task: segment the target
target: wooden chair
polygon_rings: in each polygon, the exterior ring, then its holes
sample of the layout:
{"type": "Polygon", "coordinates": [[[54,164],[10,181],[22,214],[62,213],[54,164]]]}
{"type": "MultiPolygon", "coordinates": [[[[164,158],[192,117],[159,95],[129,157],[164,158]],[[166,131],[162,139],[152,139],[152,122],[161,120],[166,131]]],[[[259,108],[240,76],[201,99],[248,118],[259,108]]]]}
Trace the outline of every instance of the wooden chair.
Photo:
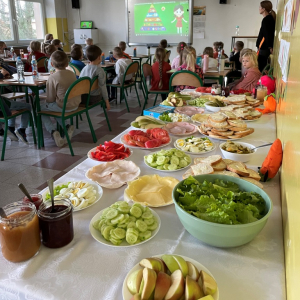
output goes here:
{"type": "Polygon", "coordinates": [[[157,99],[158,95],[161,94],[169,94],[169,90],[148,90],[147,83],[147,78],[150,77],[151,79],[152,75],[152,69],[150,64],[146,63],[144,63],[142,67],[142,75],[143,85],[145,92],[145,100],[144,105],[142,111],[142,115],[145,108],[148,100],[148,95],[151,94],[155,94],[156,96],[154,102],[154,106],[155,106],[157,99]]]}
{"type": "Polygon", "coordinates": [[[32,132],[34,141],[34,144],[36,144],[36,137],[35,132],[34,125],[31,113],[30,111],[25,109],[16,111],[11,111],[11,115],[8,115],[3,102],[5,101],[2,97],[2,95],[0,95],[0,109],[2,114],[0,116],[0,123],[4,123],[5,125],[3,140],[2,153],[1,157],[1,161],[3,161],[5,156],[6,144],[7,138],[8,124],[8,120],[24,114],[29,114],[30,116],[30,123],[32,128],[32,132]]]}
{"type": "Polygon", "coordinates": [[[39,123],[38,131],[39,139],[42,139],[43,133],[41,116],[43,115],[56,118],[61,118],[64,132],[70,149],[71,155],[74,156],[74,153],[72,147],[71,142],[68,135],[66,126],[65,122],[67,119],[71,119],[83,113],[87,113],[86,114],[92,136],[94,142],[98,141],[97,140],[92,124],[88,111],[85,107],[80,106],[74,111],[70,112],[66,112],[66,105],[68,100],[73,98],[77,96],[82,97],[80,96],[84,94],[88,94],[87,105],[88,107],[89,102],[91,83],[91,79],[88,77],[82,77],[77,80],[70,86],[65,95],[62,112],[43,111],[38,111],[39,123]]]}
{"type": "Polygon", "coordinates": [[[81,72],[74,64],[70,63],[69,62],[69,67],[68,65],[67,69],[72,71],[76,74],[75,75],[79,77],[80,76],[80,72],[81,72]]]}
{"type": "Polygon", "coordinates": [[[124,75],[122,84],[107,84],[107,86],[115,87],[116,88],[120,88],[120,103],[123,96],[124,97],[128,113],[129,112],[130,112],[128,105],[127,100],[125,93],[125,91],[133,86],[135,87],[136,93],[138,100],[139,106],[141,106],[136,84],[137,83],[136,79],[138,78],[135,75],[138,73],[139,69],[139,63],[136,61],[134,61],[127,67],[124,75]],[[128,83],[127,84],[125,79],[127,75],[133,74],[133,78],[131,82],[128,83]]]}
{"type": "MultiPolygon", "coordinates": [[[[111,128],[109,120],[107,114],[106,109],[106,105],[104,100],[102,99],[101,101],[94,104],[87,104],[89,103],[84,104],[80,104],[80,106],[85,107],[86,107],[87,110],[89,110],[95,107],[100,105],[103,109],[105,115],[106,121],[110,132],[111,130],[111,128]]],[[[98,89],[98,78],[96,75],[91,81],[91,92],[98,89]]],[[[78,118],[76,118],[76,122],[78,123],[78,118]]],[[[78,129],[78,126],[77,127],[78,129]]]]}
{"type": "Polygon", "coordinates": [[[44,57],[40,57],[37,61],[37,66],[39,73],[40,71],[40,69],[43,68],[44,70],[45,66],[45,60],[48,59],[46,56],[42,56],[44,57]]]}
{"type": "Polygon", "coordinates": [[[183,85],[183,86],[187,85],[188,86],[192,86],[196,88],[202,86],[203,86],[203,82],[201,78],[195,73],[187,70],[183,70],[173,73],[172,75],[169,82],[169,89],[171,92],[174,91],[174,86],[178,86],[183,85]]]}

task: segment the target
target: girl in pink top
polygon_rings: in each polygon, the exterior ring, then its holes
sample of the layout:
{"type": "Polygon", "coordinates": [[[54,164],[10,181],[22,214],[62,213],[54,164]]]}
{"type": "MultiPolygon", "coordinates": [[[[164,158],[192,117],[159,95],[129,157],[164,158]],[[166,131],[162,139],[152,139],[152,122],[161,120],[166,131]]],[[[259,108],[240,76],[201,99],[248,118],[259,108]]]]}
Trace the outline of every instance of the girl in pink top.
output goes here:
{"type": "Polygon", "coordinates": [[[257,56],[255,52],[247,52],[243,55],[242,60],[242,64],[245,69],[245,72],[243,77],[239,80],[234,82],[233,85],[232,89],[244,89],[250,91],[252,91],[255,87],[258,81],[262,75],[258,68],[257,56]]]}
{"type": "Polygon", "coordinates": [[[177,50],[178,56],[176,56],[173,60],[171,65],[171,69],[177,69],[182,65],[183,61],[182,59],[183,55],[183,51],[186,46],[187,46],[185,42],[180,42],[177,47],[177,50]]]}

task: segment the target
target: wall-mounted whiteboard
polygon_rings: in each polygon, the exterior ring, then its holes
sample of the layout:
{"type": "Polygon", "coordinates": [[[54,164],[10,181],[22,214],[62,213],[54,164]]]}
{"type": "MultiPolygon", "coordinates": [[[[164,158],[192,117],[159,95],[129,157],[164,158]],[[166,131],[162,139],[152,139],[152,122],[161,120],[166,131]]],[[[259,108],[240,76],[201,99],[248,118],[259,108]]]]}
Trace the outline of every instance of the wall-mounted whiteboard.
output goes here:
{"type": "Polygon", "coordinates": [[[182,41],[188,43],[192,43],[193,38],[192,34],[193,30],[193,0],[178,1],[156,0],[151,1],[147,0],[125,0],[126,11],[127,35],[127,44],[132,46],[137,45],[157,45],[161,39],[166,39],[168,44],[175,45],[182,41]]]}

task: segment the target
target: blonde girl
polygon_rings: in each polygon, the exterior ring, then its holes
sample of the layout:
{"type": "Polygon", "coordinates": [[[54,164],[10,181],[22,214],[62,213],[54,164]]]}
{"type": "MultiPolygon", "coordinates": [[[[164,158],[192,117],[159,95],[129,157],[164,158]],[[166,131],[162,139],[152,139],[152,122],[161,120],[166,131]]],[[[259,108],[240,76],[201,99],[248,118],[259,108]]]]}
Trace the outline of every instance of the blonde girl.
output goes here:
{"type": "Polygon", "coordinates": [[[247,52],[243,55],[242,60],[242,64],[245,69],[245,72],[243,77],[239,80],[234,82],[232,88],[235,89],[244,89],[249,91],[252,92],[256,85],[262,75],[258,68],[258,64],[257,57],[256,53],[252,51],[253,52],[247,52]]]}
{"type": "Polygon", "coordinates": [[[177,47],[177,51],[178,55],[173,59],[171,66],[172,69],[176,69],[183,64],[183,51],[186,46],[187,46],[185,42],[180,42],[177,47]]]}
{"type": "MultiPolygon", "coordinates": [[[[152,70],[151,89],[149,90],[169,90],[169,82],[170,74],[167,74],[167,71],[171,70],[171,68],[170,64],[165,61],[166,55],[165,49],[160,47],[158,48],[157,48],[155,53],[156,61],[152,66],[152,70]]],[[[162,98],[162,100],[165,100],[166,96],[165,94],[161,94],[162,98]]]]}

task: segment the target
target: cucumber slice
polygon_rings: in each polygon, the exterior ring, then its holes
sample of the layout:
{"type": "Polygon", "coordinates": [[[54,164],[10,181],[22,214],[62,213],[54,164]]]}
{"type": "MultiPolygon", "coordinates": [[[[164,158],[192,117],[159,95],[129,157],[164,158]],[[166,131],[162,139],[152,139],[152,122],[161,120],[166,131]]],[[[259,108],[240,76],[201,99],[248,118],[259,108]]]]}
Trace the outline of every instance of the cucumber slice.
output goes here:
{"type": "Polygon", "coordinates": [[[117,245],[117,246],[121,244],[122,242],[122,240],[116,239],[115,240],[112,236],[109,240],[111,242],[115,245],[117,245]]]}
{"type": "Polygon", "coordinates": [[[134,235],[135,234],[129,233],[127,230],[126,236],[126,240],[128,244],[135,244],[138,239],[138,236],[134,235]]]}
{"type": "Polygon", "coordinates": [[[152,230],[151,231],[155,230],[158,226],[158,224],[156,220],[155,220],[153,224],[149,225],[148,226],[148,230],[152,230]]]}
{"type": "Polygon", "coordinates": [[[118,228],[121,228],[126,229],[127,228],[127,224],[118,224],[118,228]]]}
{"type": "Polygon", "coordinates": [[[119,224],[119,225],[123,225],[123,224],[127,225],[129,221],[129,214],[125,214],[124,217],[124,218],[119,224]]]}
{"type": "Polygon", "coordinates": [[[129,216],[128,222],[135,222],[136,220],[137,219],[133,216],[129,216]]]}
{"type": "Polygon", "coordinates": [[[168,170],[169,164],[164,164],[166,165],[163,165],[164,170],[168,170]]]}
{"type": "Polygon", "coordinates": [[[158,156],[156,161],[157,165],[161,165],[165,164],[166,157],[163,155],[162,156],[158,156]]]}
{"type": "Polygon", "coordinates": [[[125,233],[128,234],[129,233],[135,235],[137,238],[139,234],[139,231],[135,228],[128,228],[127,232],[125,233]]]}
{"type": "Polygon", "coordinates": [[[118,213],[118,210],[113,208],[109,209],[111,210],[108,210],[105,216],[107,219],[112,219],[116,217],[117,217],[118,213]]]}
{"type": "Polygon", "coordinates": [[[101,217],[105,217],[107,213],[110,209],[110,207],[106,208],[105,208],[102,213],[101,217]]]}
{"type": "Polygon", "coordinates": [[[179,158],[176,156],[172,156],[170,162],[171,164],[175,164],[176,166],[179,165],[179,158]]]}
{"type": "Polygon", "coordinates": [[[162,166],[157,166],[156,169],[159,170],[164,170],[164,167],[162,166]]]}
{"type": "Polygon", "coordinates": [[[188,162],[186,160],[182,159],[181,159],[179,163],[179,166],[182,168],[186,167],[188,164],[188,162]]]}
{"type": "Polygon", "coordinates": [[[115,228],[112,226],[106,226],[104,230],[103,229],[103,234],[102,234],[105,239],[108,240],[109,240],[110,236],[110,232],[112,228],[113,229],[115,228]]]}
{"type": "Polygon", "coordinates": [[[114,224],[110,221],[112,220],[105,219],[104,223],[109,226],[114,226],[114,224]]]}
{"type": "Polygon", "coordinates": [[[134,222],[129,222],[127,225],[127,229],[132,228],[136,228],[136,223],[134,222]]]}
{"type": "Polygon", "coordinates": [[[114,233],[114,229],[111,229],[110,231],[110,235],[109,239],[114,238],[115,239],[119,239],[114,233]]]}
{"type": "Polygon", "coordinates": [[[102,220],[100,220],[102,219],[98,220],[93,223],[93,227],[98,230],[99,225],[102,220]]]}
{"type": "Polygon", "coordinates": [[[178,169],[178,165],[176,164],[171,164],[168,166],[168,170],[177,170],[178,169]]]}
{"type": "Polygon", "coordinates": [[[149,229],[149,225],[152,225],[154,222],[154,218],[150,218],[152,219],[144,219],[143,221],[148,225],[148,229],[149,229]]]}
{"type": "Polygon", "coordinates": [[[120,206],[117,208],[119,212],[126,214],[128,214],[130,210],[130,206],[120,206]]]}
{"type": "Polygon", "coordinates": [[[139,235],[139,237],[141,240],[142,241],[149,239],[151,236],[151,231],[144,231],[146,232],[141,232],[139,235]]]}
{"type": "Polygon", "coordinates": [[[180,158],[184,157],[185,156],[184,152],[178,151],[177,151],[173,154],[176,154],[174,155],[180,158]]]}
{"type": "Polygon", "coordinates": [[[142,218],[145,219],[149,219],[153,218],[153,215],[151,211],[146,211],[148,212],[145,212],[142,214],[142,218]]]}
{"type": "Polygon", "coordinates": [[[126,231],[125,230],[120,228],[117,228],[113,230],[114,235],[119,239],[121,239],[125,238],[126,234],[126,231]]]}
{"type": "Polygon", "coordinates": [[[142,212],[141,208],[136,206],[132,206],[132,208],[130,210],[130,214],[135,217],[138,218],[140,218],[142,214],[142,212]]]}
{"type": "Polygon", "coordinates": [[[154,158],[153,155],[149,155],[145,157],[148,164],[149,163],[150,164],[154,162],[154,158]]]}
{"type": "Polygon", "coordinates": [[[114,224],[120,223],[125,217],[124,214],[121,214],[116,217],[117,218],[111,219],[111,223],[114,224]]]}
{"type": "Polygon", "coordinates": [[[140,232],[144,232],[147,231],[148,227],[146,223],[145,222],[141,220],[137,220],[136,222],[136,226],[137,228],[140,232]]]}
{"type": "Polygon", "coordinates": [[[190,156],[185,156],[184,159],[185,160],[189,163],[191,162],[191,160],[190,156]]]}
{"type": "Polygon", "coordinates": [[[142,211],[143,212],[144,212],[146,207],[141,205],[140,203],[135,203],[131,206],[134,207],[139,207],[142,211]]]}
{"type": "Polygon", "coordinates": [[[154,162],[152,163],[148,164],[152,167],[156,168],[158,165],[158,164],[154,162]]]}

